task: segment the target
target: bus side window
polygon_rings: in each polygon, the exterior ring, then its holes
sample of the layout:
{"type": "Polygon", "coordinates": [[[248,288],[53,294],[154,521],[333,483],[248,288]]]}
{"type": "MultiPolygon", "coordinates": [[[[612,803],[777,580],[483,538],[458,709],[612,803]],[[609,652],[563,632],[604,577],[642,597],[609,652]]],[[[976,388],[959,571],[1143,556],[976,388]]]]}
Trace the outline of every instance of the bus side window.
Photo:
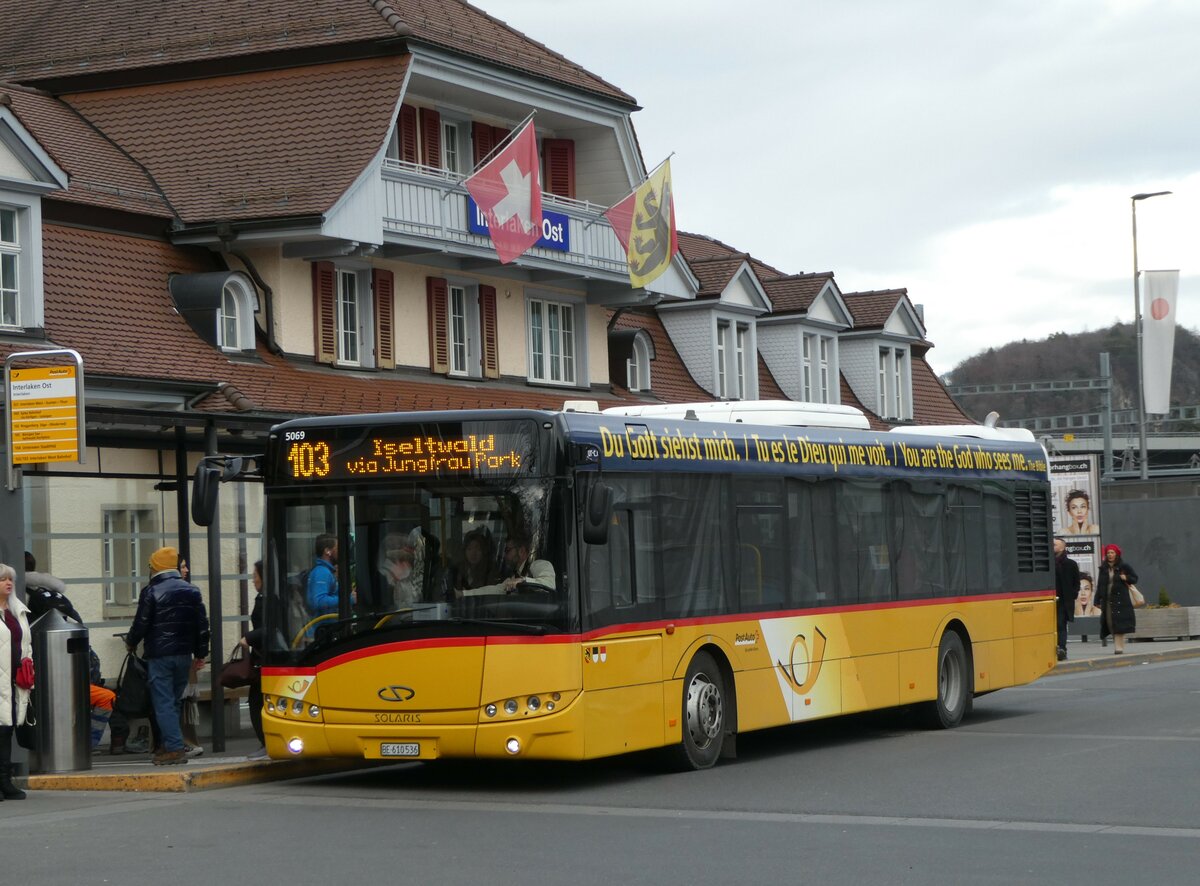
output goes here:
{"type": "Polygon", "coordinates": [[[782,504],[783,485],[777,480],[763,481],[742,481],[735,486],[738,576],[738,585],[741,607],[747,609],[778,609],[785,605],[787,594],[784,560],[784,514],[782,504]]]}

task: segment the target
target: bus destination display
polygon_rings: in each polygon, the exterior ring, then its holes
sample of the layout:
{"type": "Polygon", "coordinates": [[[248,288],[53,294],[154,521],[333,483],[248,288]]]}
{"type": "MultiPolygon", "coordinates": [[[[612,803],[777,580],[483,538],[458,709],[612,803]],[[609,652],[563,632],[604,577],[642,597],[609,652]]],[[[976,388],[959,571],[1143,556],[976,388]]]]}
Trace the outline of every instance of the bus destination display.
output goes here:
{"type": "Polygon", "coordinates": [[[514,445],[513,436],[490,433],[437,436],[426,434],[396,435],[369,433],[354,440],[338,440],[335,436],[303,430],[286,431],[284,443],[285,478],[295,481],[339,480],[391,476],[513,475],[522,472],[528,457],[529,437],[520,435],[520,445],[514,445]]]}

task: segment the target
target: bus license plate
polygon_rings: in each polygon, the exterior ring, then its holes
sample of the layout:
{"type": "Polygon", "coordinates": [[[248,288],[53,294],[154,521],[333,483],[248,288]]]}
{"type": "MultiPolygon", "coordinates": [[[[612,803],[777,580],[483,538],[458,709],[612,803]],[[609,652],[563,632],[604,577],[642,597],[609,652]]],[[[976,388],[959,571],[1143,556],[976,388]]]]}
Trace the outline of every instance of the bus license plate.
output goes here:
{"type": "Polygon", "coordinates": [[[380,752],[382,757],[418,757],[420,754],[420,747],[419,743],[412,742],[408,743],[386,742],[381,744],[380,752]]]}

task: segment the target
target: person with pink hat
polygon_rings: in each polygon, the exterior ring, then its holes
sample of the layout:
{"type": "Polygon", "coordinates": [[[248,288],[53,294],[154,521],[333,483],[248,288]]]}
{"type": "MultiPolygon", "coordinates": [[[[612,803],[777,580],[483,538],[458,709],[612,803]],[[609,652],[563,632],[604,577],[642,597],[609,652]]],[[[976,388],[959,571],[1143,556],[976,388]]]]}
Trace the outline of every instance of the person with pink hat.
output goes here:
{"type": "Polygon", "coordinates": [[[1136,632],[1136,616],[1134,604],[1129,588],[1137,583],[1138,577],[1132,566],[1123,560],[1121,550],[1116,544],[1107,544],[1102,549],[1103,560],[1096,585],[1094,603],[1101,613],[1101,639],[1111,634],[1114,640],[1114,654],[1124,654],[1125,634],[1136,632]]]}

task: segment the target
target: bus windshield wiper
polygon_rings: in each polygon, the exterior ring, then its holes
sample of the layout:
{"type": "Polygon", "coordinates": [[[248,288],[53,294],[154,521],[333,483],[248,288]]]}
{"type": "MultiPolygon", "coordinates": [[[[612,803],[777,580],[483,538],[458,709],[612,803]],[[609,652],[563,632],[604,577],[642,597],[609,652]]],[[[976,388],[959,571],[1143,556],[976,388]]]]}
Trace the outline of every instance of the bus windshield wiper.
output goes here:
{"type": "Polygon", "coordinates": [[[454,624],[476,625],[488,627],[499,627],[512,628],[522,632],[534,634],[545,634],[551,630],[550,626],[509,621],[500,619],[488,619],[455,617],[447,620],[454,624]]]}

